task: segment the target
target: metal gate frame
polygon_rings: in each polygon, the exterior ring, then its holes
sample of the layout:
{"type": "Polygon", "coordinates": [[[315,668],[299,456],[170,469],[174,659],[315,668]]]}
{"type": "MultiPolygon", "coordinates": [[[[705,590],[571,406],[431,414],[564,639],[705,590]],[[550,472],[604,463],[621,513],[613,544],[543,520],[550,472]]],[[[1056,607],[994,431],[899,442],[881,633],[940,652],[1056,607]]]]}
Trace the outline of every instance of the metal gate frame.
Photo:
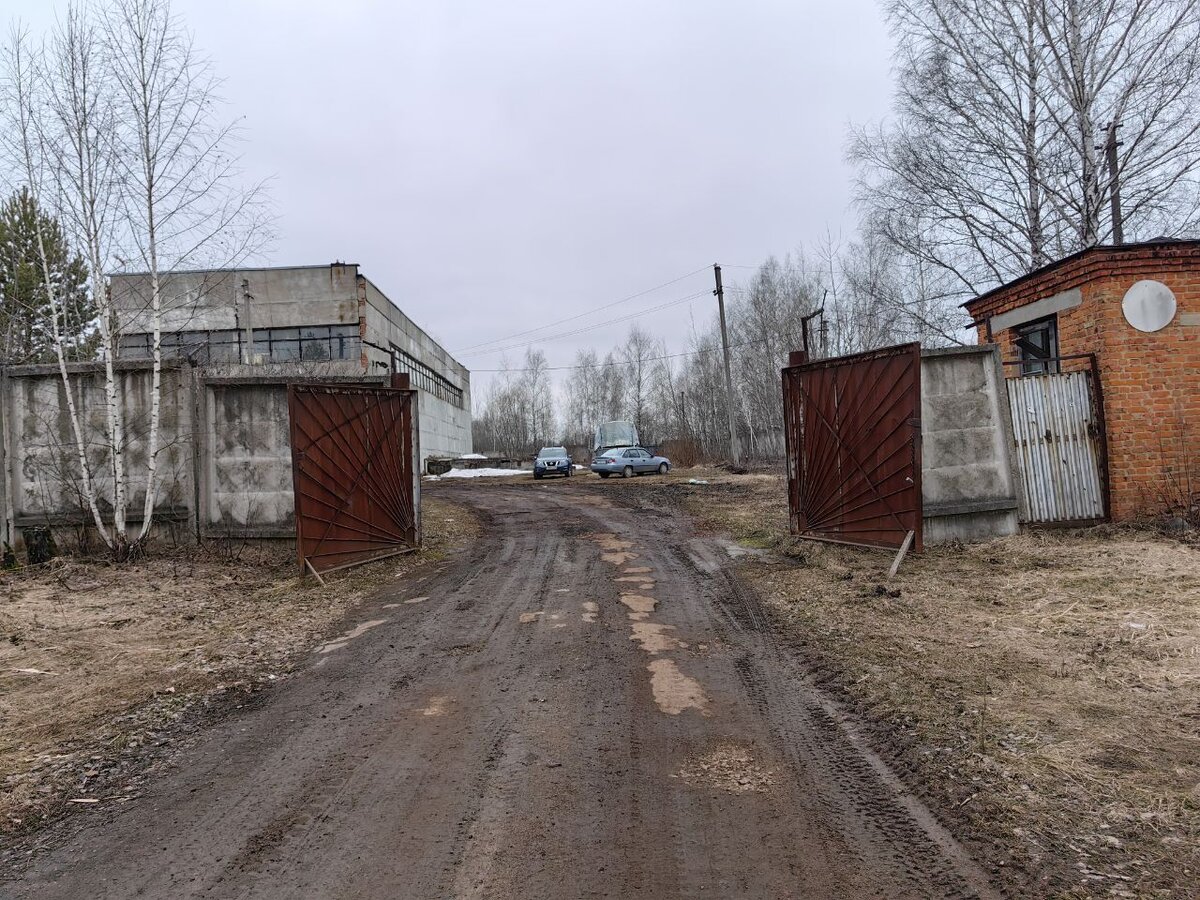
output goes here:
{"type": "Polygon", "coordinates": [[[804,352],[793,353],[782,373],[791,532],[806,538],[902,551],[896,563],[908,549],[922,550],[921,425],[921,348],[918,342],[863,353],[808,362],[804,352]]]}
{"type": "Polygon", "coordinates": [[[411,551],[420,545],[419,453],[416,391],[407,389],[407,378],[400,377],[392,387],[320,383],[291,383],[288,387],[298,561],[302,572],[307,570],[320,578],[321,574],[411,551]]]}

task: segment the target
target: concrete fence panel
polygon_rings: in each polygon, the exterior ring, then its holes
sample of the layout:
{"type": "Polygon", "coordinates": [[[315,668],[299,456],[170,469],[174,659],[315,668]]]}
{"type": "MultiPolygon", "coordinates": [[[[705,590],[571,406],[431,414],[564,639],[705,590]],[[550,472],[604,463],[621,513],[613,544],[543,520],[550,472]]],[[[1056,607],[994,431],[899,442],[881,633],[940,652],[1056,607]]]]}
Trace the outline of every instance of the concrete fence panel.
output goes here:
{"type": "Polygon", "coordinates": [[[989,345],[923,351],[921,360],[922,480],[924,527],[927,542],[980,539],[1017,533],[1019,482],[1012,455],[1011,423],[998,347],[989,345]]]}

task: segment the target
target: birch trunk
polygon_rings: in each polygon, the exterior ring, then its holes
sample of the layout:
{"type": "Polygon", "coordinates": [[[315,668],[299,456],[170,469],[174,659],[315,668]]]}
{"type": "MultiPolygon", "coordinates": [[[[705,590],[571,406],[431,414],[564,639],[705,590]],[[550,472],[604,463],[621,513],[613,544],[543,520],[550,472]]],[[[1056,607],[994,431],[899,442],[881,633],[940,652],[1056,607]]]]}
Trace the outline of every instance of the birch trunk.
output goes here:
{"type": "MultiPolygon", "coordinates": [[[[82,426],[68,368],[61,325],[62,311],[55,280],[51,272],[40,218],[34,217],[41,273],[51,311],[51,333],[80,472],[81,487],[98,533],[108,548],[113,546],[114,540],[101,515],[82,426]]],[[[15,35],[11,52],[12,77],[16,92],[15,102],[21,162],[30,195],[36,205],[40,206],[43,160],[35,158],[33,146],[37,109],[32,91],[34,87],[34,73],[27,58],[23,35],[15,35]]]]}
{"type": "Polygon", "coordinates": [[[77,7],[70,7],[63,24],[54,32],[53,57],[48,93],[61,135],[56,159],[60,192],[75,230],[86,249],[92,295],[98,311],[97,323],[104,368],[104,409],[113,497],[113,537],[117,546],[127,546],[127,486],[123,397],[119,389],[115,364],[120,346],[114,311],[104,275],[109,261],[104,249],[111,239],[111,213],[118,189],[114,186],[115,151],[112,85],[99,61],[99,49],[95,28],[77,7]]]}

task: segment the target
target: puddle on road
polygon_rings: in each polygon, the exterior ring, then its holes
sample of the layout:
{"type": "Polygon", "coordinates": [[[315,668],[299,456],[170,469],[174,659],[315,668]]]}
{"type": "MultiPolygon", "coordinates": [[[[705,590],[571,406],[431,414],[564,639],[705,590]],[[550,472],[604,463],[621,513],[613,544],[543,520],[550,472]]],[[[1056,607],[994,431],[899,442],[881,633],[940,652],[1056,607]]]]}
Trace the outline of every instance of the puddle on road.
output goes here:
{"type": "Polygon", "coordinates": [[[439,717],[447,715],[451,706],[455,701],[453,697],[447,696],[432,696],[429,700],[426,706],[418,711],[424,716],[434,716],[439,717]]]}
{"type": "Polygon", "coordinates": [[[427,596],[421,596],[419,597],[412,598],[404,601],[405,604],[415,604],[425,602],[430,598],[427,596]]]}
{"type": "Polygon", "coordinates": [[[360,636],[367,631],[388,621],[387,619],[378,619],[365,622],[348,631],[339,637],[320,645],[316,648],[319,653],[326,654],[345,647],[350,641],[360,636]]]}
{"type": "Polygon", "coordinates": [[[768,551],[764,549],[747,547],[738,544],[727,540],[721,540],[717,542],[722,546],[729,557],[736,560],[745,557],[759,558],[769,556],[768,551]]]}
{"type": "Polygon", "coordinates": [[[673,626],[646,621],[635,621],[632,625],[632,634],[631,639],[640,643],[641,649],[653,655],[665,651],[677,649],[687,649],[687,643],[679,640],[667,633],[677,630],[673,626]]]}
{"type": "Polygon", "coordinates": [[[599,610],[598,604],[592,601],[586,601],[582,603],[583,611],[581,616],[582,620],[587,623],[596,623],[599,610]]]}
{"type": "Polygon", "coordinates": [[[660,710],[669,715],[677,715],[688,709],[695,709],[705,716],[709,715],[708,708],[709,701],[698,681],[682,673],[674,661],[666,658],[652,660],[647,667],[651,674],[651,687],[654,699],[660,710]]]}
{"type": "Polygon", "coordinates": [[[529,624],[544,616],[544,611],[539,611],[535,612],[530,612],[520,613],[519,620],[521,624],[529,624]]]}

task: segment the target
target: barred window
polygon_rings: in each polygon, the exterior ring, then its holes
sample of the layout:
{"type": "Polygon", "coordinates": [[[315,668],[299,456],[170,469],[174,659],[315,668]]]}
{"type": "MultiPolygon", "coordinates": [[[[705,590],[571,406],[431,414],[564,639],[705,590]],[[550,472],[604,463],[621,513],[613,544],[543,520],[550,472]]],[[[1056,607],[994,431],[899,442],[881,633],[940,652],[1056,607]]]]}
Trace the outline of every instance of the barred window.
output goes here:
{"type": "Polygon", "coordinates": [[[1053,374],[1059,371],[1057,357],[1059,353],[1056,316],[1052,316],[1022,325],[1014,329],[1015,337],[1014,341],[1021,364],[1021,375],[1053,374]]]}
{"type": "Polygon", "coordinates": [[[393,345],[392,350],[393,372],[408,374],[411,387],[431,394],[459,408],[464,407],[464,397],[462,389],[456,386],[452,382],[409,354],[393,345]]]}
{"type": "MultiPolygon", "coordinates": [[[[360,332],[357,324],[253,329],[252,357],[261,355],[264,362],[358,360],[361,354],[360,332]]],[[[198,363],[242,362],[244,333],[238,329],[165,332],[160,335],[160,346],[164,358],[186,358],[198,363]]],[[[123,358],[147,359],[153,356],[153,333],[124,335],[121,340],[119,356],[123,358]]]]}
{"type": "Polygon", "coordinates": [[[361,354],[361,345],[359,325],[343,325],[265,328],[253,330],[253,353],[271,362],[344,360],[357,359],[361,354]]]}
{"type": "MultiPolygon", "coordinates": [[[[160,349],[164,358],[186,358],[198,363],[219,362],[238,362],[241,358],[241,332],[235,329],[225,330],[165,332],[160,335],[160,349]]],[[[153,356],[153,333],[122,335],[118,357],[147,360],[153,356]]]]}

